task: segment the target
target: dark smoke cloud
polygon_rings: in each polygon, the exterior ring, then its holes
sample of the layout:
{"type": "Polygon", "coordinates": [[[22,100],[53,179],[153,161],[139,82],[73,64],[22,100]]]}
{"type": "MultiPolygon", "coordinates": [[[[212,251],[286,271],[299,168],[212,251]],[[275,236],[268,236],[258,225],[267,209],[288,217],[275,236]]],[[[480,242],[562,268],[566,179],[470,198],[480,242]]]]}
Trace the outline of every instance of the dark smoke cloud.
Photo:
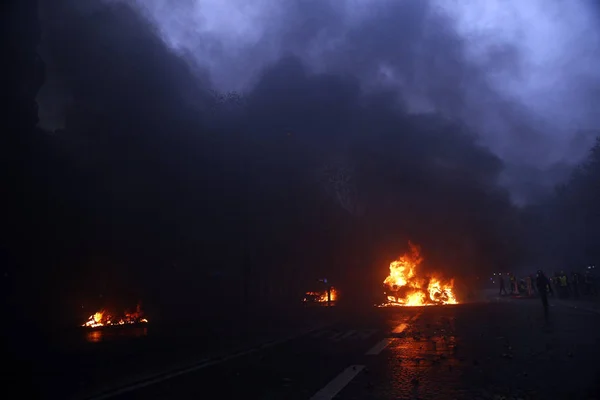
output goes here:
{"type": "MultiPolygon", "coordinates": [[[[381,4],[360,17],[352,30],[335,23],[337,9],[327,2],[297,4],[304,14],[314,13],[310,28],[300,22],[278,32],[289,51],[284,57],[259,40],[256,45],[275,58],[255,75],[244,94],[213,97],[215,70],[191,60],[193,53],[165,45],[164,33],[131,7],[118,1],[82,9],[67,1],[44,10],[44,46],[56,80],[69,98],[64,128],[54,133],[53,140],[65,162],[82,175],[76,185],[64,177],[54,191],[78,229],[64,229],[57,255],[79,248],[78,265],[60,285],[70,285],[71,295],[81,301],[110,284],[110,277],[121,276],[135,293],[146,291],[145,304],[166,307],[202,302],[226,289],[240,295],[243,281],[280,283],[289,280],[289,296],[293,298],[307,281],[326,275],[349,287],[380,286],[389,262],[404,251],[409,239],[421,245],[429,267],[453,275],[467,275],[505,267],[521,260],[518,216],[507,191],[497,184],[506,164],[486,146],[473,125],[456,116],[477,92],[503,106],[507,116],[519,113],[489,88],[480,70],[465,64],[460,39],[448,34],[449,26],[420,3],[411,3],[412,13],[404,18],[405,40],[397,45],[413,58],[388,55],[389,71],[373,61],[386,55],[385,36],[401,34],[392,25],[396,6],[381,4]],[[321,66],[299,55],[317,30],[316,42],[320,28],[338,30],[349,36],[332,54],[320,56],[321,66]],[[434,18],[437,28],[423,31],[425,21],[434,18]],[[459,80],[467,76],[473,83],[468,91],[459,80]],[[360,36],[366,26],[377,34],[360,36]],[[227,287],[214,283],[219,275],[227,287]],[[118,274],[123,265],[127,265],[127,273],[118,274]],[[345,69],[355,59],[358,66],[345,69]]],[[[215,54],[226,54],[216,45],[215,54]]]]}
{"type": "Polygon", "coordinates": [[[193,63],[207,68],[216,87],[221,90],[235,89],[250,90],[260,69],[287,54],[296,55],[313,69],[335,73],[348,73],[358,77],[362,85],[384,85],[400,92],[409,110],[416,113],[434,110],[466,123],[479,134],[482,142],[512,166],[503,180],[513,193],[515,200],[525,200],[529,196],[517,188],[525,185],[520,178],[520,167],[541,169],[553,183],[563,174],[553,174],[559,165],[571,165],[582,158],[590,145],[598,124],[596,109],[599,77],[592,65],[597,64],[600,39],[594,5],[586,0],[548,4],[542,1],[453,2],[445,0],[370,1],[356,0],[334,1],[257,1],[250,4],[240,1],[186,1],[175,4],[162,0],[128,2],[157,27],[164,42],[193,63]]]}

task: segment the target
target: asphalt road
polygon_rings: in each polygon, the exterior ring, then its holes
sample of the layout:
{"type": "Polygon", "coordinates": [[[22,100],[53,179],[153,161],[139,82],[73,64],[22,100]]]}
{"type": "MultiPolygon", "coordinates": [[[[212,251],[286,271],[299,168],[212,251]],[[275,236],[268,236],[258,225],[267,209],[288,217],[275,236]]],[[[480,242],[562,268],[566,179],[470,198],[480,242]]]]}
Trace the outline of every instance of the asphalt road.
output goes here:
{"type": "Polygon", "coordinates": [[[261,349],[200,365],[193,371],[171,377],[143,383],[133,389],[103,397],[117,400],[142,399],[300,399],[305,400],[350,399],[599,399],[600,315],[558,304],[551,309],[551,323],[544,323],[539,299],[503,300],[453,306],[414,308],[371,309],[346,315],[338,322],[290,340],[261,349]]]}
{"type": "MultiPolygon", "coordinates": [[[[53,399],[57,398],[81,400],[141,381],[145,381],[202,363],[220,361],[236,353],[285,341],[330,322],[335,316],[335,309],[325,307],[307,308],[301,307],[282,311],[230,309],[220,314],[219,318],[203,318],[199,316],[182,321],[163,323],[152,321],[142,326],[124,327],[102,330],[88,330],[80,328],[63,332],[46,346],[38,345],[39,351],[30,352],[28,365],[27,357],[17,352],[25,362],[25,368],[14,368],[12,373],[16,375],[20,370],[23,377],[11,376],[10,381],[14,383],[16,379],[23,379],[23,384],[16,384],[17,388],[30,387],[33,392],[29,397],[53,399]]],[[[24,345],[32,342],[28,339],[23,341],[24,345]]]]}

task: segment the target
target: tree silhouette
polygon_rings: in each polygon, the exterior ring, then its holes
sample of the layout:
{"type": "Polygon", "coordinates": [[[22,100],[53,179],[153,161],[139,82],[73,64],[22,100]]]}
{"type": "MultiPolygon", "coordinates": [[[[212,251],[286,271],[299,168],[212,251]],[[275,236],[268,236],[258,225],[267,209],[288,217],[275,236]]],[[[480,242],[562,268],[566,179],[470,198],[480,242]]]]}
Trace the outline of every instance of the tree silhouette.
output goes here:
{"type": "Polygon", "coordinates": [[[363,214],[364,210],[359,198],[354,166],[347,161],[340,159],[334,159],[326,164],[319,170],[319,180],[326,193],[340,205],[345,210],[353,216],[359,216],[363,214]]]}

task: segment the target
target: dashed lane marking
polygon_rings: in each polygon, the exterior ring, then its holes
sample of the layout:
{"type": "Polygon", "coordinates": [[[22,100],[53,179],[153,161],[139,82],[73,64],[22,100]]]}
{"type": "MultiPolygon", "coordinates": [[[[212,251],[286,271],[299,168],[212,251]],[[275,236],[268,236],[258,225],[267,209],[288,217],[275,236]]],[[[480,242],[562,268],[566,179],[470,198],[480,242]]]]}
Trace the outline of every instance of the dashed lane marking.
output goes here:
{"type": "Polygon", "coordinates": [[[411,318],[408,320],[411,322],[413,322],[417,320],[422,314],[422,312],[420,312],[416,314],[411,318]]]}
{"type": "Polygon", "coordinates": [[[193,372],[215,365],[219,364],[256,352],[259,348],[262,349],[270,348],[317,331],[324,328],[321,325],[320,327],[312,328],[299,333],[293,334],[278,340],[271,341],[250,349],[233,353],[229,355],[212,359],[203,359],[192,366],[169,372],[157,374],[119,388],[108,390],[103,393],[89,397],[85,397],[89,400],[103,400],[112,398],[120,395],[147,387],[179,376],[193,372]]]}
{"type": "MultiPolygon", "coordinates": [[[[378,355],[393,342],[394,338],[388,338],[385,338],[375,345],[364,354],[366,355],[378,355]]],[[[415,321],[421,314],[420,312],[407,320],[406,322],[402,323],[393,329],[392,333],[399,334],[405,331],[408,327],[410,323],[415,321]]]]}
{"type": "Polygon", "coordinates": [[[329,330],[326,329],[318,331],[310,335],[310,337],[315,338],[321,337],[322,336],[326,334],[332,332],[329,330]]]}
{"type": "Polygon", "coordinates": [[[350,330],[345,333],[345,334],[340,337],[336,338],[334,341],[340,341],[346,339],[350,337],[356,333],[356,330],[350,330]]]}
{"type": "Polygon", "coordinates": [[[391,332],[398,334],[404,332],[404,331],[408,326],[408,324],[407,323],[403,323],[399,325],[391,332]]]}
{"type": "Polygon", "coordinates": [[[378,329],[370,329],[361,332],[356,336],[362,340],[366,340],[367,339],[378,331],[378,329]]]}
{"type": "Polygon", "coordinates": [[[325,339],[334,342],[339,342],[345,340],[366,340],[380,330],[376,329],[353,329],[345,330],[327,329],[326,329],[312,333],[309,337],[315,339],[325,339]]]}
{"type": "Polygon", "coordinates": [[[341,337],[345,332],[343,331],[339,331],[341,332],[337,332],[330,336],[329,335],[329,340],[335,341],[336,339],[341,337]]]}
{"type": "Polygon", "coordinates": [[[330,400],[334,398],[346,385],[364,369],[365,365],[351,365],[343,371],[336,377],[309,399],[312,400],[330,400]]]}
{"type": "Polygon", "coordinates": [[[419,318],[422,313],[423,312],[420,312],[408,319],[406,322],[402,323],[393,329],[392,333],[398,334],[403,332],[407,328],[410,323],[415,321],[419,318]]]}
{"type": "Polygon", "coordinates": [[[365,353],[365,355],[377,355],[387,347],[395,339],[393,338],[384,338],[383,340],[378,343],[365,353]]]}

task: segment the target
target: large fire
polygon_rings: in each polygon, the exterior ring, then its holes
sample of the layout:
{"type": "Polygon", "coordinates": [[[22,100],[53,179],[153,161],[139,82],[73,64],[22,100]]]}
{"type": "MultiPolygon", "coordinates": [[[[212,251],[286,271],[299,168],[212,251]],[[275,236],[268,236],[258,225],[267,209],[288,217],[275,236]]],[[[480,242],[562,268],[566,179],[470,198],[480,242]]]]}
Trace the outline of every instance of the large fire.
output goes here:
{"type": "Polygon", "coordinates": [[[458,304],[453,289],[454,284],[453,280],[445,281],[436,276],[422,277],[416,274],[419,265],[423,260],[420,254],[419,247],[409,242],[410,252],[404,255],[390,264],[390,275],[383,281],[386,288],[387,302],[381,306],[416,306],[458,304]]]}
{"type": "Polygon", "coordinates": [[[101,310],[91,315],[85,323],[81,325],[82,327],[95,328],[106,326],[113,326],[143,323],[147,323],[148,321],[143,315],[140,304],[137,304],[136,311],[132,312],[125,311],[122,315],[113,315],[105,310],[101,310]]]}

